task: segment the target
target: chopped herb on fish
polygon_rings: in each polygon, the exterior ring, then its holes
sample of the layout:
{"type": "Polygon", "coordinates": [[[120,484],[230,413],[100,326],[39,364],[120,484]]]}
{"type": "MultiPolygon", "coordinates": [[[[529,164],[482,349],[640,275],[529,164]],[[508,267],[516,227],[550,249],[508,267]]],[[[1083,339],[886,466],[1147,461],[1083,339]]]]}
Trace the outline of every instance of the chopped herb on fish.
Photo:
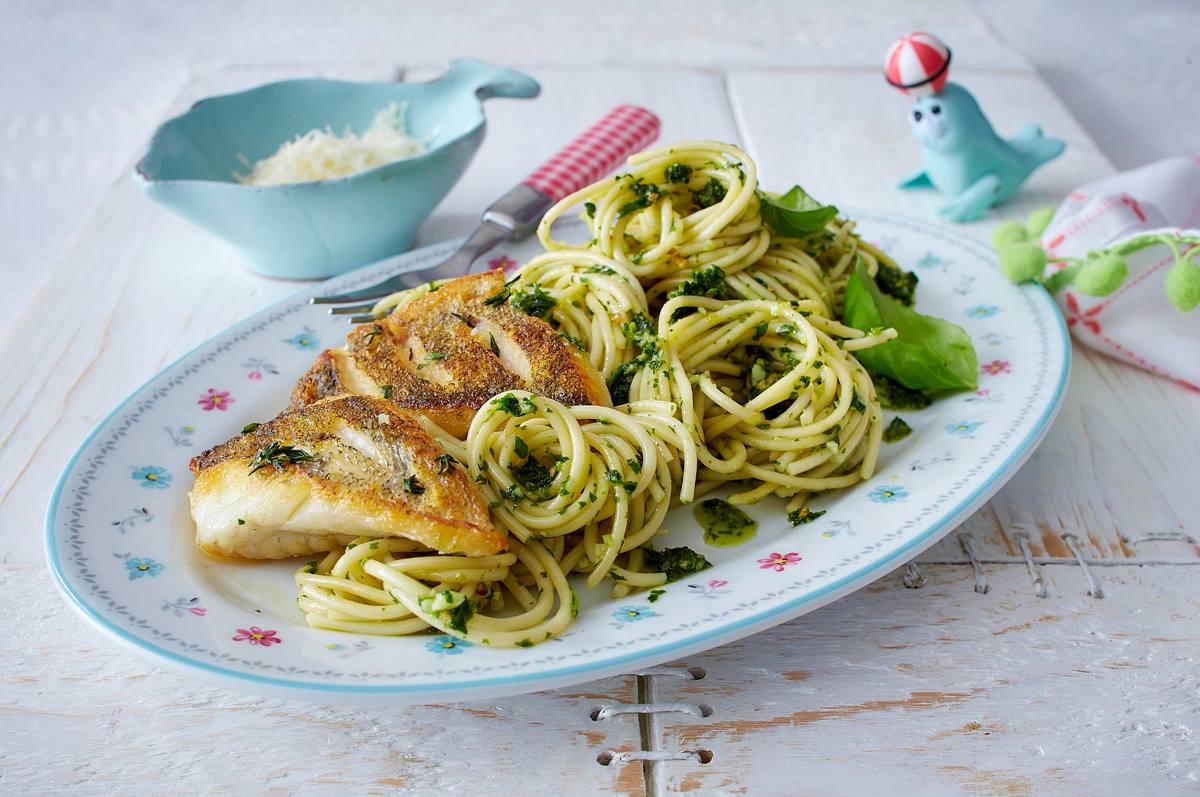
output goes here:
{"type": "Polygon", "coordinates": [[[278,471],[283,471],[286,465],[316,460],[314,456],[307,452],[289,445],[285,445],[279,441],[274,441],[259,450],[251,461],[250,474],[266,467],[272,467],[278,471]]]}

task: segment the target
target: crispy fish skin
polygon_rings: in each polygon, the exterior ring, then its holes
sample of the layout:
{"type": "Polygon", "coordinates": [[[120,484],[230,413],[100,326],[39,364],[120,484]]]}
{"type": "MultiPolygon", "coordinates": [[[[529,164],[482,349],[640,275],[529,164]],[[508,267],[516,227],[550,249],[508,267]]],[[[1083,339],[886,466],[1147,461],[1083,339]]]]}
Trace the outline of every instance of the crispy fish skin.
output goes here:
{"type": "Polygon", "coordinates": [[[342,388],[342,380],[339,373],[338,353],[333,350],[324,350],[298,383],[290,399],[289,408],[298,409],[314,403],[320,400],[349,392],[342,388]]]}
{"type": "Polygon", "coordinates": [[[345,392],[387,397],[399,406],[423,415],[458,437],[464,437],[476,410],[491,397],[506,390],[523,389],[569,405],[592,404],[612,406],[603,378],[580,353],[543,320],[525,314],[503,303],[487,302],[504,288],[504,272],[495,270],[443,282],[435,290],[422,293],[384,319],[359,326],[349,333],[345,350],[326,350],[298,383],[292,395],[290,407],[300,407],[324,397],[345,392]]]}
{"type": "Polygon", "coordinates": [[[496,554],[506,549],[505,535],[493,526],[483,497],[464,470],[441,457],[445,453],[412,416],[385,400],[365,396],[347,395],[318,401],[302,409],[285,411],[278,418],[202,453],[189,462],[196,481],[190,495],[197,545],[210,555],[236,559],[276,559],[329,551],[360,536],[409,538],[438,552],[480,556],[496,554]],[[289,445],[313,456],[313,461],[281,462],[282,470],[268,465],[251,473],[254,456],[273,443],[289,445]]]}

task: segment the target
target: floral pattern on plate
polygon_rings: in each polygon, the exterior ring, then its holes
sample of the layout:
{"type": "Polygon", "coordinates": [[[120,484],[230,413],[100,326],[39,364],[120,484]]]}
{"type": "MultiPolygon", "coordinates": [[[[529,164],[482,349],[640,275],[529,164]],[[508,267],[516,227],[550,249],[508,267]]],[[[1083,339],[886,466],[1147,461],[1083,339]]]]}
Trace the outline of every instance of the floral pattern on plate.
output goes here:
{"type": "Polygon", "coordinates": [[[612,617],[617,627],[625,624],[643,621],[653,617],[659,616],[657,612],[651,609],[647,606],[637,605],[629,605],[621,607],[612,613],[612,617]]]}
{"type": "Polygon", "coordinates": [[[709,579],[705,584],[687,584],[689,592],[697,597],[710,598],[717,598],[724,594],[729,592],[728,587],[729,581],[722,579],[709,579]]]}
{"type": "Polygon", "coordinates": [[[189,424],[178,427],[164,426],[163,428],[171,440],[173,445],[177,447],[186,447],[192,445],[191,435],[195,432],[195,427],[189,424]]]}
{"type": "Polygon", "coordinates": [[[903,486],[890,485],[876,487],[868,494],[868,498],[873,502],[883,504],[893,503],[903,501],[909,497],[908,491],[903,486]]]}
{"type": "Polygon", "coordinates": [[[247,642],[251,645],[256,645],[264,647],[269,647],[275,644],[282,644],[283,640],[278,634],[277,630],[271,630],[263,629],[257,626],[252,626],[248,629],[240,628],[236,629],[236,634],[232,637],[233,641],[243,641],[247,642]]]}
{"type": "Polygon", "coordinates": [[[163,611],[170,611],[177,617],[183,617],[189,614],[198,617],[203,617],[208,613],[205,607],[198,605],[200,598],[196,596],[191,597],[182,597],[172,601],[164,599],[161,607],[163,611]]]}
{"type": "Polygon", "coordinates": [[[254,357],[247,360],[241,367],[249,370],[246,375],[249,380],[261,381],[265,375],[278,375],[279,371],[276,366],[265,359],[260,357],[254,357]]]}
{"type": "Polygon", "coordinates": [[[425,644],[426,650],[439,655],[457,655],[463,653],[465,649],[473,647],[473,643],[447,635],[436,637],[425,644]]]}
{"type": "Polygon", "coordinates": [[[960,421],[946,426],[945,431],[949,434],[956,437],[966,439],[974,439],[976,431],[985,423],[981,421],[960,421]]]}
{"type": "Polygon", "coordinates": [[[153,520],[153,515],[148,509],[144,507],[134,508],[131,513],[124,518],[112,521],[111,525],[117,527],[119,532],[124,534],[139,523],[147,523],[153,520]]]}
{"type": "Polygon", "coordinates": [[[132,581],[146,577],[155,577],[161,574],[165,568],[164,565],[149,557],[132,556],[128,554],[113,554],[116,558],[124,560],[124,564],[128,579],[132,581]]]}
{"type": "Polygon", "coordinates": [[[149,465],[132,469],[131,477],[139,483],[141,487],[151,489],[166,489],[170,486],[173,477],[166,469],[159,466],[149,465]]]}
{"type": "Polygon", "coordinates": [[[206,393],[197,400],[197,403],[203,410],[208,411],[218,410],[224,413],[235,400],[231,395],[230,391],[219,391],[213,388],[209,388],[206,393]]]}
{"type": "Polygon", "coordinates": [[[766,557],[758,559],[759,569],[766,570],[773,570],[776,572],[782,572],[788,567],[799,564],[803,559],[798,552],[792,552],[784,553],[772,552],[766,557]]]}
{"type": "Polygon", "coordinates": [[[312,351],[319,349],[320,345],[320,340],[316,335],[315,331],[308,326],[304,326],[301,332],[297,333],[284,341],[286,343],[294,347],[299,350],[312,351]]]}

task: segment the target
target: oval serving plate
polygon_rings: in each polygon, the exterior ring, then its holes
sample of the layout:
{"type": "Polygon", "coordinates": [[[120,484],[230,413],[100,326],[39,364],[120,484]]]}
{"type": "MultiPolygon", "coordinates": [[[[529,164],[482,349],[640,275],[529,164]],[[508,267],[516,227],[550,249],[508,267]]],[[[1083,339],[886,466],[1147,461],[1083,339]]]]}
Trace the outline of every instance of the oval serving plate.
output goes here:
{"type": "MultiPolygon", "coordinates": [[[[435,634],[396,638],[361,636],[309,629],[295,605],[294,562],[237,564],[209,560],[194,548],[187,498],[190,457],[238,432],[246,422],[271,418],[285,405],[293,384],[323,347],[340,345],[348,328],[343,320],[307,303],[307,296],[365,286],[394,271],[435,263],[453,250],[455,243],[434,245],[338,278],[261,312],[201,345],[142,386],[96,428],[69,462],[53,494],[47,517],[47,558],[57,581],[72,604],[103,631],[157,662],[248,691],[303,699],[403,703],[477,699],[566,686],[693,654],[800,616],[863,586],[938,541],[994,494],[1035,450],[1060,406],[1069,368],[1069,338],[1057,308],[1040,287],[1010,285],[999,273],[989,248],[941,227],[881,213],[856,212],[863,234],[919,274],[918,308],[964,325],[974,339],[981,366],[978,390],[943,399],[924,411],[903,413],[915,433],[883,449],[876,477],[853,488],[819,496],[811,504],[826,513],[814,522],[791,529],[774,498],[748,509],[760,526],[756,536],[736,548],[706,546],[689,507],[673,509],[657,546],[688,545],[706,554],[715,567],[672,585],[652,604],[644,594],[612,601],[604,587],[582,592],[580,616],[562,637],[528,649],[485,649],[435,634]]],[[[535,239],[499,247],[479,267],[513,265],[539,249],[535,239]]]]}

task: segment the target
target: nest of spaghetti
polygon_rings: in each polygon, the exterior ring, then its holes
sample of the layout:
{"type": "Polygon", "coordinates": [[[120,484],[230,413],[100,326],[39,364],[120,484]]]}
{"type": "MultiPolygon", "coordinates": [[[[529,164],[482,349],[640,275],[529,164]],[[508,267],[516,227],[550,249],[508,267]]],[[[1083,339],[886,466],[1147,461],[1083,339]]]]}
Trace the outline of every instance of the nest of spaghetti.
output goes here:
{"type": "MultiPolygon", "coordinates": [[[[709,566],[706,559],[688,548],[658,549],[654,544],[669,509],[725,487],[730,503],[751,503],[773,495],[784,499],[786,512],[803,511],[812,494],[851,486],[873,475],[884,428],[875,386],[854,353],[895,338],[894,329],[860,331],[838,321],[847,282],[855,269],[903,285],[905,272],[854,233],[854,223],[818,207],[778,220],[758,187],[755,164],[731,144],[684,142],[636,155],[626,171],[569,195],[547,212],[537,231],[544,251],[518,269],[503,300],[554,327],[605,378],[613,406],[566,406],[545,397],[515,390],[493,397],[476,413],[465,440],[444,436],[438,441],[473,476],[510,548],[489,558],[444,556],[402,541],[361,541],[297,572],[301,605],[313,626],[365,633],[403,634],[436,628],[451,645],[528,646],[563,633],[579,609],[572,582],[586,589],[608,583],[613,597],[658,587],[709,566]],[[554,223],[574,209],[587,227],[587,238],[571,242],[556,239],[554,223]]],[[[380,302],[381,310],[402,306],[408,297],[399,293],[380,302]]]]}

